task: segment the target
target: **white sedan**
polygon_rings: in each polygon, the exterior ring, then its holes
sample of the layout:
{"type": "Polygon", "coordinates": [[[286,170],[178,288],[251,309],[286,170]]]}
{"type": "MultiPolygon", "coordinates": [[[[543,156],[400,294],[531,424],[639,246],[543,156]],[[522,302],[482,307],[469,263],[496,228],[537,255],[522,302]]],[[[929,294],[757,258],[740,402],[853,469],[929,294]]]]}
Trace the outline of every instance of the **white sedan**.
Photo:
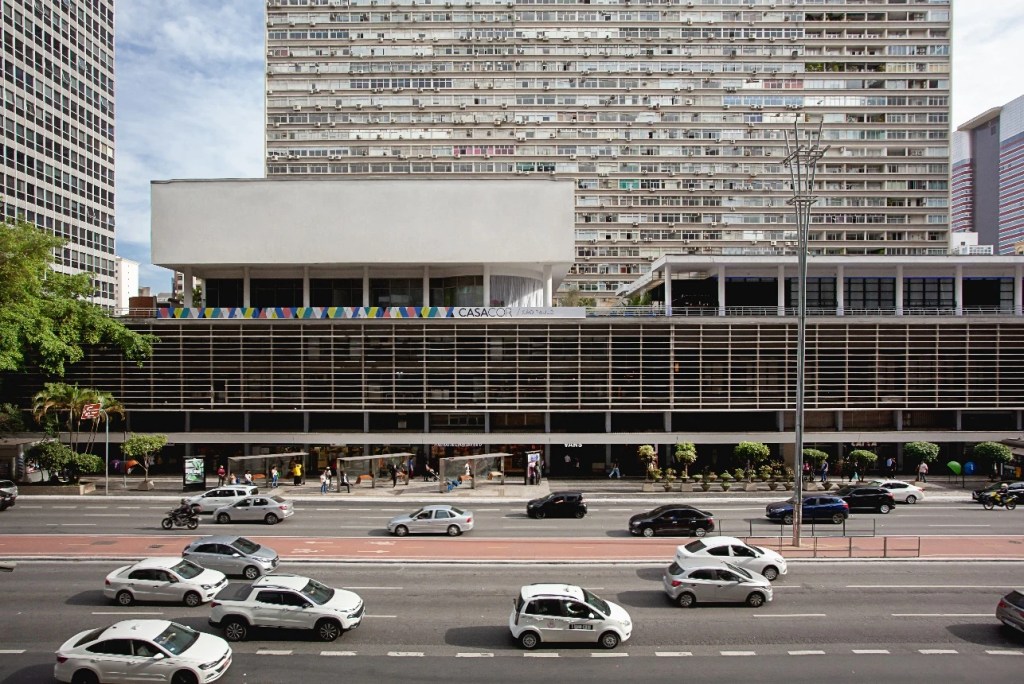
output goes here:
{"type": "Polygon", "coordinates": [[[737,538],[724,536],[706,537],[677,547],[675,562],[680,565],[684,565],[687,559],[715,558],[733,564],[751,572],[760,574],[770,581],[774,581],[778,576],[787,574],[788,570],[787,562],[782,555],[773,550],[750,545],[737,538]]]}
{"type": "Polygon", "coordinates": [[[172,602],[194,607],[210,601],[227,583],[226,575],[218,571],[203,568],[188,560],[174,557],[156,557],[142,560],[132,565],[124,566],[108,574],[105,580],[104,595],[123,606],[129,606],[138,601],[172,602]]]}
{"type": "Polygon", "coordinates": [[[219,679],[232,663],[232,652],[227,642],[218,636],[199,632],[186,626],[165,620],[125,620],[106,627],[79,633],[65,642],[56,653],[54,676],[57,681],[76,684],[89,684],[151,681],[175,684],[205,684],[219,679]]]}
{"type": "Polygon", "coordinates": [[[240,521],[262,521],[269,525],[273,525],[293,515],[295,510],[293,504],[279,496],[256,495],[258,496],[248,496],[231,505],[218,508],[214,513],[214,519],[219,523],[226,523],[240,521]]]}
{"type": "Polygon", "coordinates": [[[901,503],[913,504],[924,499],[924,491],[919,487],[913,484],[897,480],[876,480],[868,483],[869,485],[883,488],[890,492],[893,496],[895,501],[901,503]]]}

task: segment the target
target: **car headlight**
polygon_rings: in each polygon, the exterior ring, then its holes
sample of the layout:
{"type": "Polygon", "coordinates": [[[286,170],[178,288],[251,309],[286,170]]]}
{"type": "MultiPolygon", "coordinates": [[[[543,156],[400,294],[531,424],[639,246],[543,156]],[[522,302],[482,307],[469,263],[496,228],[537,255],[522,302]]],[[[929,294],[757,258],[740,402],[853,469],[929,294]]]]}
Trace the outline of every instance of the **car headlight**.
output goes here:
{"type": "Polygon", "coordinates": [[[222,662],[219,660],[211,662],[198,665],[201,670],[207,670],[215,668],[222,662]]]}
{"type": "Polygon", "coordinates": [[[201,588],[205,590],[209,590],[214,586],[209,584],[208,584],[205,584],[201,585],[201,588]]]}
{"type": "Polygon", "coordinates": [[[637,526],[641,523],[638,521],[630,521],[630,526],[637,526]]]}

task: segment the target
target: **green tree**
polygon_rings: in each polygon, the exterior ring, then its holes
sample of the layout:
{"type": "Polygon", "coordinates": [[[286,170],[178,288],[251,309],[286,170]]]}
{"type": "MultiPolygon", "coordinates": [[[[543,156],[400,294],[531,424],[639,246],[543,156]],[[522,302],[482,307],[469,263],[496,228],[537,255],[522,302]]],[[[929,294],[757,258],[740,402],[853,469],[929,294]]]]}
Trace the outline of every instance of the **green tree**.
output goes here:
{"type": "Polygon", "coordinates": [[[921,441],[916,441],[904,444],[903,449],[905,457],[909,462],[916,463],[923,461],[930,463],[934,462],[937,458],[941,449],[937,444],[921,441]]]}
{"type": "Polygon", "coordinates": [[[1011,462],[1013,458],[1012,450],[1007,445],[996,442],[984,442],[974,445],[972,452],[976,458],[986,459],[995,465],[1003,465],[1011,462]]]}
{"type": "Polygon", "coordinates": [[[40,467],[50,475],[56,475],[62,472],[66,472],[71,482],[77,482],[82,474],[101,472],[104,466],[104,461],[95,455],[77,453],[70,447],[55,440],[49,440],[36,446],[30,451],[31,455],[39,461],[40,467]]]}
{"type": "Polygon", "coordinates": [[[154,461],[156,455],[168,442],[166,435],[158,434],[143,435],[139,434],[133,434],[124,441],[121,447],[122,454],[127,458],[132,458],[138,461],[143,468],[145,482],[149,481],[148,471],[154,461]]]}
{"type": "Polygon", "coordinates": [[[62,377],[68,366],[83,359],[85,345],[109,346],[119,349],[125,357],[140,364],[151,355],[155,337],[134,332],[112,317],[101,307],[90,301],[94,294],[90,273],[68,275],[52,269],[55,254],[66,243],[23,221],[6,221],[0,224],[0,371],[22,371],[31,361],[47,374],[62,377]]]}
{"type": "Polygon", "coordinates": [[[596,306],[596,300],[592,297],[584,297],[578,288],[574,286],[568,289],[558,300],[559,306],[570,307],[592,307],[596,306]]]}
{"type": "Polygon", "coordinates": [[[828,460],[828,455],[826,452],[812,448],[805,448],[803,451],[803,456],[804,460],[811,463],[813,468],[817,469],[823,461],[828,460]]]}
{"type": "Polygon", "coordinates": [[[6,435],[26,431],[23,415],[16,405],[11,403],[0,404],[0,435],[6,435]]]}
{"type": "Polygon", "coordinates": [[[97,390],[57,382],[45,384],[43,389],[36,393],[33,398],[32,408],[33,416],[46,432],[59,440],[62,430],[68,431],[68,443],[72,451],[77,451],[78,435],[82,428],[81,412],[86,404],[97,403],[97,390]]]}
{"type": "Polygon", "coordinates": [[[674,450],[674,455],[675,461],[683,466],[683,477],[688,479],[688,468],[696,462],[698,456],[694,442],[680,442],[675,445],[674,450]]]}
{"type": "Polygon", "coordinates": [[[653,471],[657,468],[658,462],[657,453],[653,445],[644,445],[638,446],[638,455],[639,459],[643,465],[647,474],[648,478],[651,478],[653,471]]]}
{"type": "Polygon", "coordinates": [[[767,460],[770,456],[770,450],[768,446],[762,443],[747,441],[742,441],[734,447],[734,456],[740,461],[748,464],[753,463],[760,463],[767,460]]]}
{"type": "Polygon", "coordinates": [[[857,466],[862,477],[864,472],[868,470],[877,462],[878,458],[877,454],[868,450],[857,449],[850,452],[848,456],[857,466]]]}

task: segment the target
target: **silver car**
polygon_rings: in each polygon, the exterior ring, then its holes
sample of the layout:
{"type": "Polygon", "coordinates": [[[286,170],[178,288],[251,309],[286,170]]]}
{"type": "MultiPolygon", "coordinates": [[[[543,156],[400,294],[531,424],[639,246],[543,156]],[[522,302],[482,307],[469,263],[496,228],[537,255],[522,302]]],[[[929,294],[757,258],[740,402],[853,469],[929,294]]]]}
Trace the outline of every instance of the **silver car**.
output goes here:
{"type": "Polygon", "coordinates": [[[256,496],[248,496],[230,505],[218,508],[214,513],[214,519],[219,523],[225,523],[241,521],[262,521],[269,525],[274,525],[294,514],[294,505],[277,495],[258,495],[256,496]]]}
{"type": "Polygon", "coordinates": [[[104,595],[124,606],[129,606],[138,601],[147,601],[181,603],[189,607],[194,607],[211,600],[227,583],[225,575],[220,571],[203,568],[186,559],[171,557],[157,557],[144,559],[132,565],[124,566],[108,574],[105,580],[104,595]]]}
{"type": "Polygon", "coordinates": [[[1024,589],[1019,589],[1010,592],[1001,599],[997,606],[995,616],[1004,624],[1019,631],[1024,632],[1024,589]]]}
{"type": "Polygon", "coordinates": [[[458,536],[465,532],[473,529],[473,515],[471,511],[466,511],[450,505],[430,505],[421,508],[410,514],[397,516],[388,522],[387,528],[389,532],[397,536],[403,536],[414,533],[443,533],[452,536],[458,536]]]}
{"type": "Polygon", "coordinates": [[[0,480],[0,492],[7,494],[6,500],[7,506],[14,506],[18,495],[18,487],[12,480],[0,480]]]}
{"type": "Polygon", "coordinates": [[[278,554],[274,550],[243,537],[232,535],[206,537],[195,541],[185,547],[181,555],[202,567],[220,571],[229,575],[241,575],[248,579],[253,580],[272,571],[278,566],[279,560],[278,554]]]}
{"type": "Polygon", "coordinates": [[[710,559],[695,559],[679,562],[673,562],[666,570],[663,576],[663,583],[666,594],[681,607],[690,607],[700,603],[743,603],[756,608],[773,599],[773,590],[771,584],[765,577],[750,572],[731,563],[710,559]]]}
{"type": "Polygon", "coordinates": [[[221,507],[233,504],[246,497],[259,494],[258,488],[251,485],[227,485],[212,489],[202,494],[189,497],[185,500],[199,513],[212,513],[221,507]]]}

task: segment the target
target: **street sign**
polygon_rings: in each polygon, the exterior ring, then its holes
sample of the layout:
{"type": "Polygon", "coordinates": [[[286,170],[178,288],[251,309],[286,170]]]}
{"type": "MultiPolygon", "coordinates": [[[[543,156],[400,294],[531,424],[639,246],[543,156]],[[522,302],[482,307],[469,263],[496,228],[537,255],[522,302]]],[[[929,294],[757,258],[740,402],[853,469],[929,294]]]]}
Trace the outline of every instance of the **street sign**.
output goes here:
{"type": "Polygon", "coordinates": [[[97,418],[101,408],[101,404],[95,403],[91,404],[85,404],[82,409],[81,420],[91,420],[97,418]]]}

